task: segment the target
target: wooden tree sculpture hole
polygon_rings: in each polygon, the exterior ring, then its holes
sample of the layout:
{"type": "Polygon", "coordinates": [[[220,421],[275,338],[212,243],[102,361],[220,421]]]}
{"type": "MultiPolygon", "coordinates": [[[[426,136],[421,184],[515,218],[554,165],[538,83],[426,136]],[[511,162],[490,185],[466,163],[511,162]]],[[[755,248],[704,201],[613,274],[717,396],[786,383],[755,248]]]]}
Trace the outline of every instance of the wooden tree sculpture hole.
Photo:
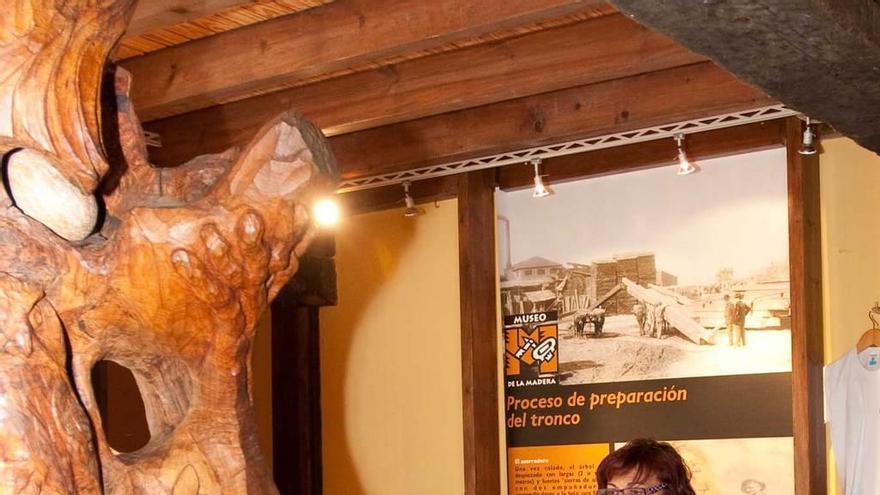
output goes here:
{"type": "Polygon", "coordinates": [[[118,452],[125,453],[135,452],[147,445],[151,438],[144,402],[134,374],[129,368],[108,360],[103,360],[96,363],[92,371],[92,384],[101,418],[104,433],[111,448],[118,452]]]}

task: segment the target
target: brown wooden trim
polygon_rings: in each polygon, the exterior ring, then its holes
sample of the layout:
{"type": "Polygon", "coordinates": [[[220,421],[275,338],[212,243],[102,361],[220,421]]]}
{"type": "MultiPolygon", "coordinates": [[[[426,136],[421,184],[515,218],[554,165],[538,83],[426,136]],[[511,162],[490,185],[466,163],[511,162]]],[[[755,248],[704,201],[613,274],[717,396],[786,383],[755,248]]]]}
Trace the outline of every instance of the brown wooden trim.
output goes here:
{"type": "Polygon", "coordinates": [[[823,416],[823,315],[820,222],[819,155],[805,156],[799,154],[802,136],[802,123],[796,118],[788,118],[786,122],[785,133],[788,161],[790,252],[791,276],[792,352],[793,377],[792,382],[795,465],[795,494],[800,495],[823,495],[827,493],[825,435],[823,416]]]}
{"type": "Polygon", "coordinates": [[[273,418],[273,456],[274,478],[281,495],[319,495],[323,492],[321,399],[320,386],[319,308],[314,306],[301,306],[295,294],[284,288],[272,304],[272,396],[273,418]]]}
{"type": "Polygon", "coordinates": [[[498,346],[496,302],[494,170],[483,170],[458,176],[459,250],[462,364],[465,486],[465,495],[496,495],[500,493],[500,464],[499,445],[498,346]]]}

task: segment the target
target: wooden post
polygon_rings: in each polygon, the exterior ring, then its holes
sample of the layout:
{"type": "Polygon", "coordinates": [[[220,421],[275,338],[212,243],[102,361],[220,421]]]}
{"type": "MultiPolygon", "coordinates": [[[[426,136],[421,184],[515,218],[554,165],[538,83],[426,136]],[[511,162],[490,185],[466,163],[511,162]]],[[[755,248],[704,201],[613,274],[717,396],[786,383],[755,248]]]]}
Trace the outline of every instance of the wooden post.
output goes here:
{"type": "Polygon", "coordinates": [[[337,297],[335,263],[335,244],[333,236],[322,236],[317,238],[303,258],[296,276],[280,293],[272,304],[272,384],[274,480],[281,495],[322,495],[323,489],[319,311],[320,307],[336,305],[337,297]]]}
{"type": "Polygon", "coordinates": [[[494,170],[470,172],[460,176],[458,186],[461,316],[464,453],[466,495],[496,495],[500,493],[500,473],[497,364],[498,349],[496,298],[495,243],[494,170]]]}
{"type": "Polygon", "coordinates": [[[788,118],[785,128],[785,137],[788,165],[790,252],[791,279],[793,423],[795,462],[795,494],[800,495],[823,495],[827,494],[825,436],[823,416],[823,312],[821,265],[819,163],[818,155],[802,155],[798,153],[801,146],[803,126],[798,118],[788,118]]]}
{"type": "Polygon", "coordinates": [[[272,396],[273,418],[273,456],[274,480],[281,495],[322,495],[322,483],[321,414],[319,339],[319,307],[303,306],[282,292],[272,305],[272,396]]]}

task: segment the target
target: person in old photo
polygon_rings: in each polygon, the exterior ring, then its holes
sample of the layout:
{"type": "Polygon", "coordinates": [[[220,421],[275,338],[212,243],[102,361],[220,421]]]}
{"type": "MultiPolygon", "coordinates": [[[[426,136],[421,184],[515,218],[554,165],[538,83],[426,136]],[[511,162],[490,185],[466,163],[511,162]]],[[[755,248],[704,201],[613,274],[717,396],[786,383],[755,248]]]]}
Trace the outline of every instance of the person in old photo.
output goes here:
{"type": "Polygon", "coordinates": [[[731,299],[729,294],[725,294],[723,298],[724,300],[724,314],[725,326],[728,336],[728,342],[730,346],[734,346],[734,330],[733,326],[735,317],[736,305],[731,299]]]}
{"type": "Polygon", "coordinates": [[[637,302],[633,307],[633,314],[636,318],[639,328],[639,336],[646,336],[645,330],[646,320],[646,311],[645,307],[641,302],[637,302]]]}
{"type": "Polygon", "coordinates": [[[734,305],[733,324],[736,346],[741,347],[746,346],[745,321],[747,316],[752,310],[752,306],[744,302],[744,292],[737,292],[735,297],[736,301],[734,305]]]}

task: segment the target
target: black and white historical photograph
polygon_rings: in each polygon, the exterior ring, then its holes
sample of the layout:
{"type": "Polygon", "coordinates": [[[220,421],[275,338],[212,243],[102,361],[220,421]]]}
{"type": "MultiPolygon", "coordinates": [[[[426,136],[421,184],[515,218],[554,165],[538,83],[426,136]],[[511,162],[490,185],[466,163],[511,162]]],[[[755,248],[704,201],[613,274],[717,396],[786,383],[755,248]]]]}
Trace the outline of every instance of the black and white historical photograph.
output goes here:
{"type": "Polygon", "coordinates": [[[559,379],[562,384],[597,383],[683,377],[753,374],[791,371],[790,330],[790,293],[786,163],[784,150],[772,150],[704,161],[698,174],[680,176],[666,167],[566,183],[552,183],[550,196],[534,198],[532,189],[497,193],[498,248],[502,310],[505,316],[555,310],[559,316],[559,379]]]}

